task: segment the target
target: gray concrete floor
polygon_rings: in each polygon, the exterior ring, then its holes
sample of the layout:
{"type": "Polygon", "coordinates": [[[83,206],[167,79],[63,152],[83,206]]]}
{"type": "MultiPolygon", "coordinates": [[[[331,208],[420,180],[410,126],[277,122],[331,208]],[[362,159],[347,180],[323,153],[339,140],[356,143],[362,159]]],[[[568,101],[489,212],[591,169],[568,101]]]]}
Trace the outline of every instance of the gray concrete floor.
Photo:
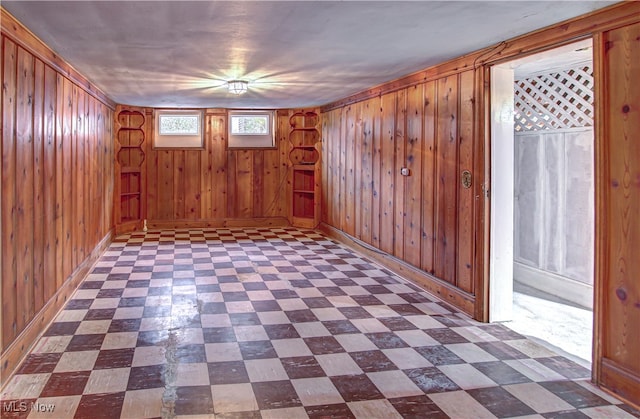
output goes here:
{"type": "Polygon", "coordinates": [[[513,321],[505,322],[504,325],[519,333],[527,336],[541,344],[573,360],[586,368],[591,369],[593,316],[592,311],[561,299],[515,282],[514,287],[513,310],[513,321]]]}

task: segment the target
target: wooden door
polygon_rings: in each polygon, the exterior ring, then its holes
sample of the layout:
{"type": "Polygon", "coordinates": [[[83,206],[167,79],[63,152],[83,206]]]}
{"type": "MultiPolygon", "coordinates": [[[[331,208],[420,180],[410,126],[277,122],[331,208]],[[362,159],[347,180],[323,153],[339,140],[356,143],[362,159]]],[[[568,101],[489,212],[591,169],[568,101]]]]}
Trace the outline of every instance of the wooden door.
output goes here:
{"type": "Polygon", "coordinates": [[[601,81],[596,99],[600,103],[597,119],[596,161],[597,183],[596,230],[597,246],[596,269],[596,302],[594,360],[594,378],[597,383],[633,403],[640,406],[640,82],[640,22],[603,33],[595,38],[594,46],[596,67],[600,73],[597,80],[601,81]]]}

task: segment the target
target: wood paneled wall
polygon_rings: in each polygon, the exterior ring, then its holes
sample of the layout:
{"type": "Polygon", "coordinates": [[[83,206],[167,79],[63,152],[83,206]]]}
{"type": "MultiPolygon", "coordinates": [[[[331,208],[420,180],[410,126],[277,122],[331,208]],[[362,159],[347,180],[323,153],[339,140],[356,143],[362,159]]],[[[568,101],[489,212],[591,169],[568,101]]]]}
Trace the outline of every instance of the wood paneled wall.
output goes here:
{"type": "Polygon", "coordinates": [[[596,38],[594,43],[601,83],[598,93],[603,105],[596,117],[600,141],[597,142],[596,165],[598,176],[596,182],[597,205],[596,212],[597,262],[596,293],[596,360],[601,364],[596,370],[596,379],[605,386],[634,403],[640,405],[640,280],[640,84],[640,17],[639,22],[634,24],[606,32],[596,38]]]}
{"type": "Polygon", "coordinates": [[[23,29],[3,10],[2,43],[2,106],[1,165],[2,193],[0,198],[1,224],[0,258],[2,315],[0,341],[2,356],[2,375],[6,377],[74,288],[70,283],[74,276],[92,260],[94,250],[106,241],[112,226],[113,161],[112,122],[112,104],[97,99],[94,91],[86,90],[68,78],[69,73],[39,53],[44,49],[32,36],[20,36],[23,29]]]}
{"type": "Polygon", "coordinates": [[[489,70],[491,65],[581,39],[594,38],[596,136],[596,233],[593,379],[597,384],[640,407],[640,340],[636,331],[640,318],[639,288],[640,260],[637,256],[640,243],[640,155],[638,136],[640,129],[640,92],[636,81],[640,76],[640,2],[624,2],[513,39],[350,96],[323,107],[323,229],[337,238],[358,245],[359,249],[397,271],[421,283],[427,288],[480,320],[488,320],[489,209],[483,184],[488,185],[489,115],[489,70]],[[470,190],[460,187],[460,173],[471,159],[474,185],[470,190]],[[399,180],[398,173],[402,164],[411,169],[410,177],[399,180]],[[390,235],[389,224],[392,204],[394,233],[390,235]],[[420,236],[420,251],[415,247],[420,236]]]}
{"type": "Polygon", "coordinates": [[[476,75],[472,69],[336,108],[322,114],[323,148],[322,220],[328,225],[345,233],[361,242],[423,271],[437,281],[429,287],[446,299],[452,300],[472,315],[473,305],[468,304],[475,293],[477,235],[483,231],[478,226],[477,216],[480,212],[483,172],[482,159],[475,159],[484,139],[476,135],[476,75]],[[472,172],[474,180],[471,188],[462,188],[460,180],[462,171],[472,172]],[[401,167],[409,170],[409,176],[401,176],[401,167]]]}
{"type": "Polygon", "coordinates": [[[152,140],[147,141],[146,161],[147,175],[147,217],[150,226],[166,226],[205,225],[218,226],[236,223],[247,225],[254,223],[262,225],[287,223],[290,194],[288,123],[289,111],[277,112],[276,149],[236,150],[227,148],[227,110],[207,110],[205,116],[205,148],[200,150],[164,150],[152,148],[152,140]]]}

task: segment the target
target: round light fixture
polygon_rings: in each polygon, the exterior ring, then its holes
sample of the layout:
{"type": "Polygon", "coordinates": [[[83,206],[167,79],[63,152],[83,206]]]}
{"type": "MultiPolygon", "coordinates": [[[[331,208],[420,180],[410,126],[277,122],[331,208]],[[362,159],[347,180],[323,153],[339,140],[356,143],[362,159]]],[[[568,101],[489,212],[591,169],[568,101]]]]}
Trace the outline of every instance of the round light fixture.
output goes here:
{"type": "Polygon", "coordinates": [[[229,92],[238,95],[246,93],[248,89],[248,82],[243,80],[231,80],[233,81],[228,81],[228,86],[229,92]]]}

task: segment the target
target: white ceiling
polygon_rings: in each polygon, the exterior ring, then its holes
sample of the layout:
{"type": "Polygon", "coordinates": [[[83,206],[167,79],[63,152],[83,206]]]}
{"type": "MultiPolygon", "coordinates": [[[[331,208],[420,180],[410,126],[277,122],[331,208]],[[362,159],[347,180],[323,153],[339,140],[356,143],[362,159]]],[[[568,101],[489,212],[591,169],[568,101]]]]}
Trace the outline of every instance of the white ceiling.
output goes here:
{"type": "Polygon", "coordinates": [[[321,105],[504,40],[615,3],[610,1],[362,1],[79,1],[2,1],[2,6],[117,103],[157,107],[293,108],[321,105]],[[237,97],[227,92],[225,80],[248,79],[250,92],[237,97]]]}

